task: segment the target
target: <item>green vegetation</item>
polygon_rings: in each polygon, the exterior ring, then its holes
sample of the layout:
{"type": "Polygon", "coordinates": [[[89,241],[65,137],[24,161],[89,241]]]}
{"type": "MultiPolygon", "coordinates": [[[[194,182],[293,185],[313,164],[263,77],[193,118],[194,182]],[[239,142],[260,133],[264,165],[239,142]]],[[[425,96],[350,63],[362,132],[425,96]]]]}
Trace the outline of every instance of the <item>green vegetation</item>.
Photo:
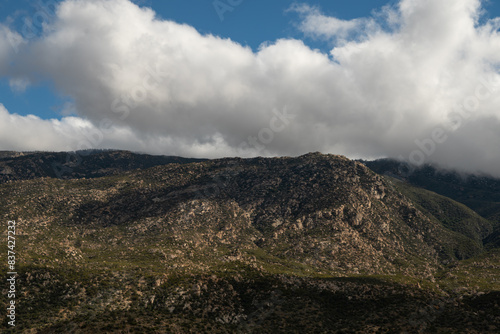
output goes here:
{"type": "MultiPolygon", "coordinates": [[[[186,164],[173,163],[140,170],[126,169],[107,155],[104,164],[112,164],[117,172],[99,178],[59,180],[47,177],[0,183],[0,216],[17,221],[18,326],[6,332],[75,333],[171,333],[408,332],[460,332],[465,328],[472,333],[495,332],[500,326],[497,298],[500,288],[500,254],[493,244],[484,248],[482,241],[492,230],[492,224],[463,205],[429,191],[380,177],[359,163],[340,157],[315,153],[296,158],[263,159],[226,159],[186,164]]],[[[0,264],[6,264],[6,252],[0,252],[0,264]]],[[[7,296],[2,294],[0,303],[7,304],[7,296]]]]}
{"type": "Polygon", "coordinates": [[[409,197],[412,201],[418,205],[419,209],[440,221],[446,228],[459,233],[467,237],[480,242],[493,231],[492,222],[480,216],[475,212],[466,206],[454,201],[449,198],[440,195],[422,188],[419,188],[392,178],[398,188],[405,196],[409,197]]]}

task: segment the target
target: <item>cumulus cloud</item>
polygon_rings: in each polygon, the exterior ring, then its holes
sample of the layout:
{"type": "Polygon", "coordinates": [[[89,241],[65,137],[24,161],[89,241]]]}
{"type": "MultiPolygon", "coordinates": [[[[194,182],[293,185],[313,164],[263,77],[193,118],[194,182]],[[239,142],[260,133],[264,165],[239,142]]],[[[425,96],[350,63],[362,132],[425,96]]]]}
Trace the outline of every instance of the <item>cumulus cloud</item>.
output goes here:
{"type": "Polygon", "coordinates": [[[11,60],[15,54],[19,47],[24,41],[21,35],[17,33],[10,30],[7,26],[0,24],[0,73],[7,71],[8,66],[11,60]]]}
{"type": "Polygon", "coordinates": [[[500,77],[498,73],[500,54],[499,19],[482,21],[480,0],[401,0],[397,6],[383,8],[372,17],[346,21],[323,15],[319,9],[300,4],[292,8],[299,14],[301,30],[308,35],[329,39],[335,44],[327,55],[306,45],[307,40],[285,39],[263,43],[257,52],[228,39],[201,34],[193,27],[157,18],[151,9],[142,8],[127,0],[66,0],[57,7],[56,17],[45,25],[40,37],[24,41],[21,35],[2,26],[0,32],[0,73],[19,89],[41,78],[52,81],[57,90],[74,101],[70,110],[78,116],[64,118],[60,121],[18,116],[0,108],[3,149],[74,149],[91,147],[112,147],[157,153],[204,157],[274,155],[296,155],[317,150],[355,157],[373,158],[386,156],[409,160],[415,163],[432,162],[469,171],[482,171],[500,176],[500,77]],[[6,51],[5,46],[11,45],[13,40],[16,52],[6,51]]]}
{"type": "Polygon", "coordinates": [[[299,29],[306,34],[317,37],[339,41],[345,41],[348,37],[352,38],[357,36],[361,33],[364,33],[368,30],[378,29],[379,27],[375,20],[372,18],[358,18],[350,20],[344,20],[323,15],[318,7],[314,7],[307,4],[300,4],[296,3],[289,8],[289,10],[301,14],[302,20],[299,25],[299,29]]]}

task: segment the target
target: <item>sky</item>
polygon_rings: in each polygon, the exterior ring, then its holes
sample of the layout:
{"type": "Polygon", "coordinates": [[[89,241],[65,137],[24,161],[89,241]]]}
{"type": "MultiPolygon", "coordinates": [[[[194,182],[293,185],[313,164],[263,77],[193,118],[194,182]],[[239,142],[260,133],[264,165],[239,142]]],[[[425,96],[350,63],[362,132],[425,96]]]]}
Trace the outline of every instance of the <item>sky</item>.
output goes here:
{"type": "Polygon", "coordinates": [[[7,0],[0,2],[0,150],[30,150],[71,151],[93,148],[111,148],[158,154],[214,158],[232,156],[294,156],[314,151],[367,159],[387,157],[403,160],[415,166],[430,163],[463,171],[500,176],[500,4],[476,0],[325,1],[196,0],[36,0],[7,0]]]}

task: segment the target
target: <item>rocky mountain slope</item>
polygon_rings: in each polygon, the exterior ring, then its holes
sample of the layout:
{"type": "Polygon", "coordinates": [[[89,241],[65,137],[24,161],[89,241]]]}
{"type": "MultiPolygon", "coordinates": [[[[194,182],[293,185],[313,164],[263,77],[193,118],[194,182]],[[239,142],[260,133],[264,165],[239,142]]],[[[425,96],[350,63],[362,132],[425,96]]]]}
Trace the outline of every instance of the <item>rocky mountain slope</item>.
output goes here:
{"type": "Polygon", "coordinates": [[[493,229],[494,223],[478,215],[475,211],[460,203],[456,202],[449,198],[421,188],[413,186],[409,184],[396,179],[392,179],[393,184],[406,196],[413,201],[420,210],[428,215],[431,219],[433,218],[441,222],[446,228],[471,238],[481,243],[489,236],[493,233],[493,229]]]}
{"type": "MultiPolygon", "coordinates": [[[[492,232],[490,223],[454,201],[421,193],[376,174],[361,163],[338,156],[313,153],[295,158],[222,159],[189,163],[168,163],[145,169],[126,170],[138,163],[129,161],[124,169],[119,162],[107,176],[82,179],[77,176],[104,173],[106,164],[88,163],[72,180],[22,175],[0,185],[0,217],[17,222],[17,270],[20,276],[18,325],[12,332],[67,333],[114,332],[188,333],[353,332],[496,332],[500,327],[498,250],[485,248],[481,239],[492,232]],[[455,215],[445,216],[443,208],[455,215]]],[[[42,172],[49,162],[42,159],[35,167],[42,172]]],[[[23,165],[10,156],[8,166],[23,165]]]]}
{"type": "Polygon", "coordinates": [[[430,165],[426,165],[416,168],[410,168],[404,163],[389,159],[381,159],[373,161],[363,161],[368,167],[377,173],[384,175],[389,175],[403,180],[408,183],[434,192],[447,197],[464,204],[476,212],[483,217],[491,221],[496,225],[500,225],[500,179],[485,175],[463,174],[453,171],[439,169],[430,165]]]}

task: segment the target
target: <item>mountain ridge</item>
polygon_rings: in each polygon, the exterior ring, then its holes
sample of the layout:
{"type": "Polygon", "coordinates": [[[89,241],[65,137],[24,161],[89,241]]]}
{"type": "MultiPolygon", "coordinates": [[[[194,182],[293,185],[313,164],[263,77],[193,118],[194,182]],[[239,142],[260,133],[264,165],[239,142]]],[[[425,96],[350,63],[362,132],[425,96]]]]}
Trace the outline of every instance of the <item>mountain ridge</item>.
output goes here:
{"type": "Polygon", "coordinates": [[[311,153],[298,157],[241,159],[229,158],[186,163],[168,163],[145,168],[122,170],[98,177],[62,179],[47,177],[8,181],[0,184],[0,216],[17,220],[20,286],[19,332],[29,328],[48,333],[75,331],[86,332],[117,332],[125,330],[187,332],[289,332],[299,328],[317,331],[350,331],[375,332],[379,330],[419,332],[425,330],[457,332],[466,327],[472,332],[493,332],[500,327],[500,315],[496,300],[500,285],[495,279],[500,272],[496,250],[488,250],[475,238],[457,228],[453,231],[438,213],[444,203],[454,208],[459,205],[450,200],[436,201],[437,207],[425,207],[427,192],[420,202],[404,194],[395,182],[375,173],[363,164],[340,156],[311,153]]]}

